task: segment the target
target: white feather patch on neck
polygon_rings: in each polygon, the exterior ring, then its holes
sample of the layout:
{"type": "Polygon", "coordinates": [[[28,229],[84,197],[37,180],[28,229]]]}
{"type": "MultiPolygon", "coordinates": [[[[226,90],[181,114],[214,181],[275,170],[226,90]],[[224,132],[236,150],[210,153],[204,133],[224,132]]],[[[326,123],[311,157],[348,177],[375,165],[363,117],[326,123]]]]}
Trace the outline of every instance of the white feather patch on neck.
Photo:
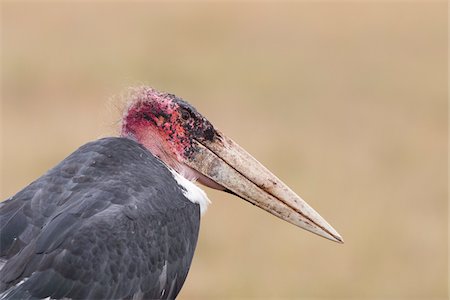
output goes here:
{"type": "Polygon", "coordinates": [[[211,202],[208,198],[205,192],[192,182],[187,179],[171,168],[169,168],[175,179],[180,186],[182,186],[182,191],[185,197],[189,199],[191,202],[199,204],[202,216],[206,211],[208,206],[211,202]]]}

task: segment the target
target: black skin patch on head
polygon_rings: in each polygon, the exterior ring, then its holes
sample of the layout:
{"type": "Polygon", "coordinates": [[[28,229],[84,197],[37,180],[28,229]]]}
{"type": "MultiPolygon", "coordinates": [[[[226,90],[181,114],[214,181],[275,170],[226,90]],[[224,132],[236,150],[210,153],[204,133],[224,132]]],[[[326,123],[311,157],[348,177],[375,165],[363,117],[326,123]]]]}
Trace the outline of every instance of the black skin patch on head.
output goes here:
{"type": "Polygon", "coordinates": [[[215,133],[214,129],[211,127],[212,128],[208,128],[204,131],[205,135],[205,138],[208,140],[212,141],[214,137],[215,133]]]}
{"type": "Polygon", "coordinates": [[[148,121],[153,121],[153,120],[150,116],[149,114],[145,113],[143,113],[143,118],[148,121]]]}
{"type": "Polygon", "coordinates": [[[193,137],[201,141],[202,140],[213,141],[215,137],[219,137],[219,135],[216,131],[211,123],[198,113],[196,109],[191,105],[187,102],[182,99],[171,94],[168,95],[173,97],[173,101],[178,104],[179,108],[180,116],[186,122],[182,125],[187,131],[191,133],[193,137]]]}
{"type": "Polygon", "coordinates": [[[166,120],[170,120],[171,117],[172,116],[164,111],[165,110],[158,109],[154,111],[154,116],[158,118],[161,117],[162,117],[166,120]]]}

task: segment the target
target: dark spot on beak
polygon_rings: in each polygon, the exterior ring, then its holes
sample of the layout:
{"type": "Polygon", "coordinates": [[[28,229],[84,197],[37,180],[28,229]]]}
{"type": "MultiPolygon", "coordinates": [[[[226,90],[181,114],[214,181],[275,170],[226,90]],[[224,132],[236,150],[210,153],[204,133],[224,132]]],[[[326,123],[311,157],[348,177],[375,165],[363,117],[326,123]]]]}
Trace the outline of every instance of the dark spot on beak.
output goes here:
{"type": "Polygon", "coordinates": [[[211,127],[209,127],[205,130],[204,135],[206,140],[212,141],[214,137],[215,133],[215,130],[211,127]]]}

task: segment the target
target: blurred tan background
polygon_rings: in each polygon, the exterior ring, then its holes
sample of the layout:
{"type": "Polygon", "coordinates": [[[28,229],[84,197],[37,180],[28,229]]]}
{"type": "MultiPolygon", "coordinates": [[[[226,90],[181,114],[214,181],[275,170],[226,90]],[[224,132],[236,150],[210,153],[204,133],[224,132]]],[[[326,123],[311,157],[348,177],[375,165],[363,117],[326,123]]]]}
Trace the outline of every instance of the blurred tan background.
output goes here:
{"type": "Polygon", "coordinates": [[[175,2],[170,4],[146,2],[125,3],[93,2],[59,4],[55,2],[1,2],[2,146],[1,173],[1,197],[7,198],[42,174],[84,143],[105,136],[116,134],[120,117],[120,96],[126,87],[144,84],[179,95],[192,103],[220,129],[239,143],[287,183],[323,215],[345,237],[345,245],[335,244],[283,222],[234,197],[207,189],[212,204],[203,219],[197,251],[180,299],[447,299],[448,237],[447,212],[447,2],[395,2],[384,1],[367,3],[348,2],[248,3],[175,2]]]}

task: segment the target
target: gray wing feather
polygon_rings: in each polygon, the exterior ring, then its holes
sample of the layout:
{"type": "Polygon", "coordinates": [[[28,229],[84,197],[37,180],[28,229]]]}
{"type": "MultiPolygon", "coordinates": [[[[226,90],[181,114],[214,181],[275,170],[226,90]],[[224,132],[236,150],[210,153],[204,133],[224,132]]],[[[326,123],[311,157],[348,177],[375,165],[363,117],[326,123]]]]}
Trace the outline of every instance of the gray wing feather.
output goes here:
{"type": "Polygon", "coordinates": [[[0,204],[0,257],[7,262],[0,271],[0,289],[3,299],[75,298],[96,299],[130,298],[137,299],[173,299],[178,293],[187,275],[195,248],[199,229],[199,207],[184,197],[181,190],[166,167],[144,148],[135,142],[124,138],[107,138],[84,145],[54,168],[14,196],[0,204]]]}

